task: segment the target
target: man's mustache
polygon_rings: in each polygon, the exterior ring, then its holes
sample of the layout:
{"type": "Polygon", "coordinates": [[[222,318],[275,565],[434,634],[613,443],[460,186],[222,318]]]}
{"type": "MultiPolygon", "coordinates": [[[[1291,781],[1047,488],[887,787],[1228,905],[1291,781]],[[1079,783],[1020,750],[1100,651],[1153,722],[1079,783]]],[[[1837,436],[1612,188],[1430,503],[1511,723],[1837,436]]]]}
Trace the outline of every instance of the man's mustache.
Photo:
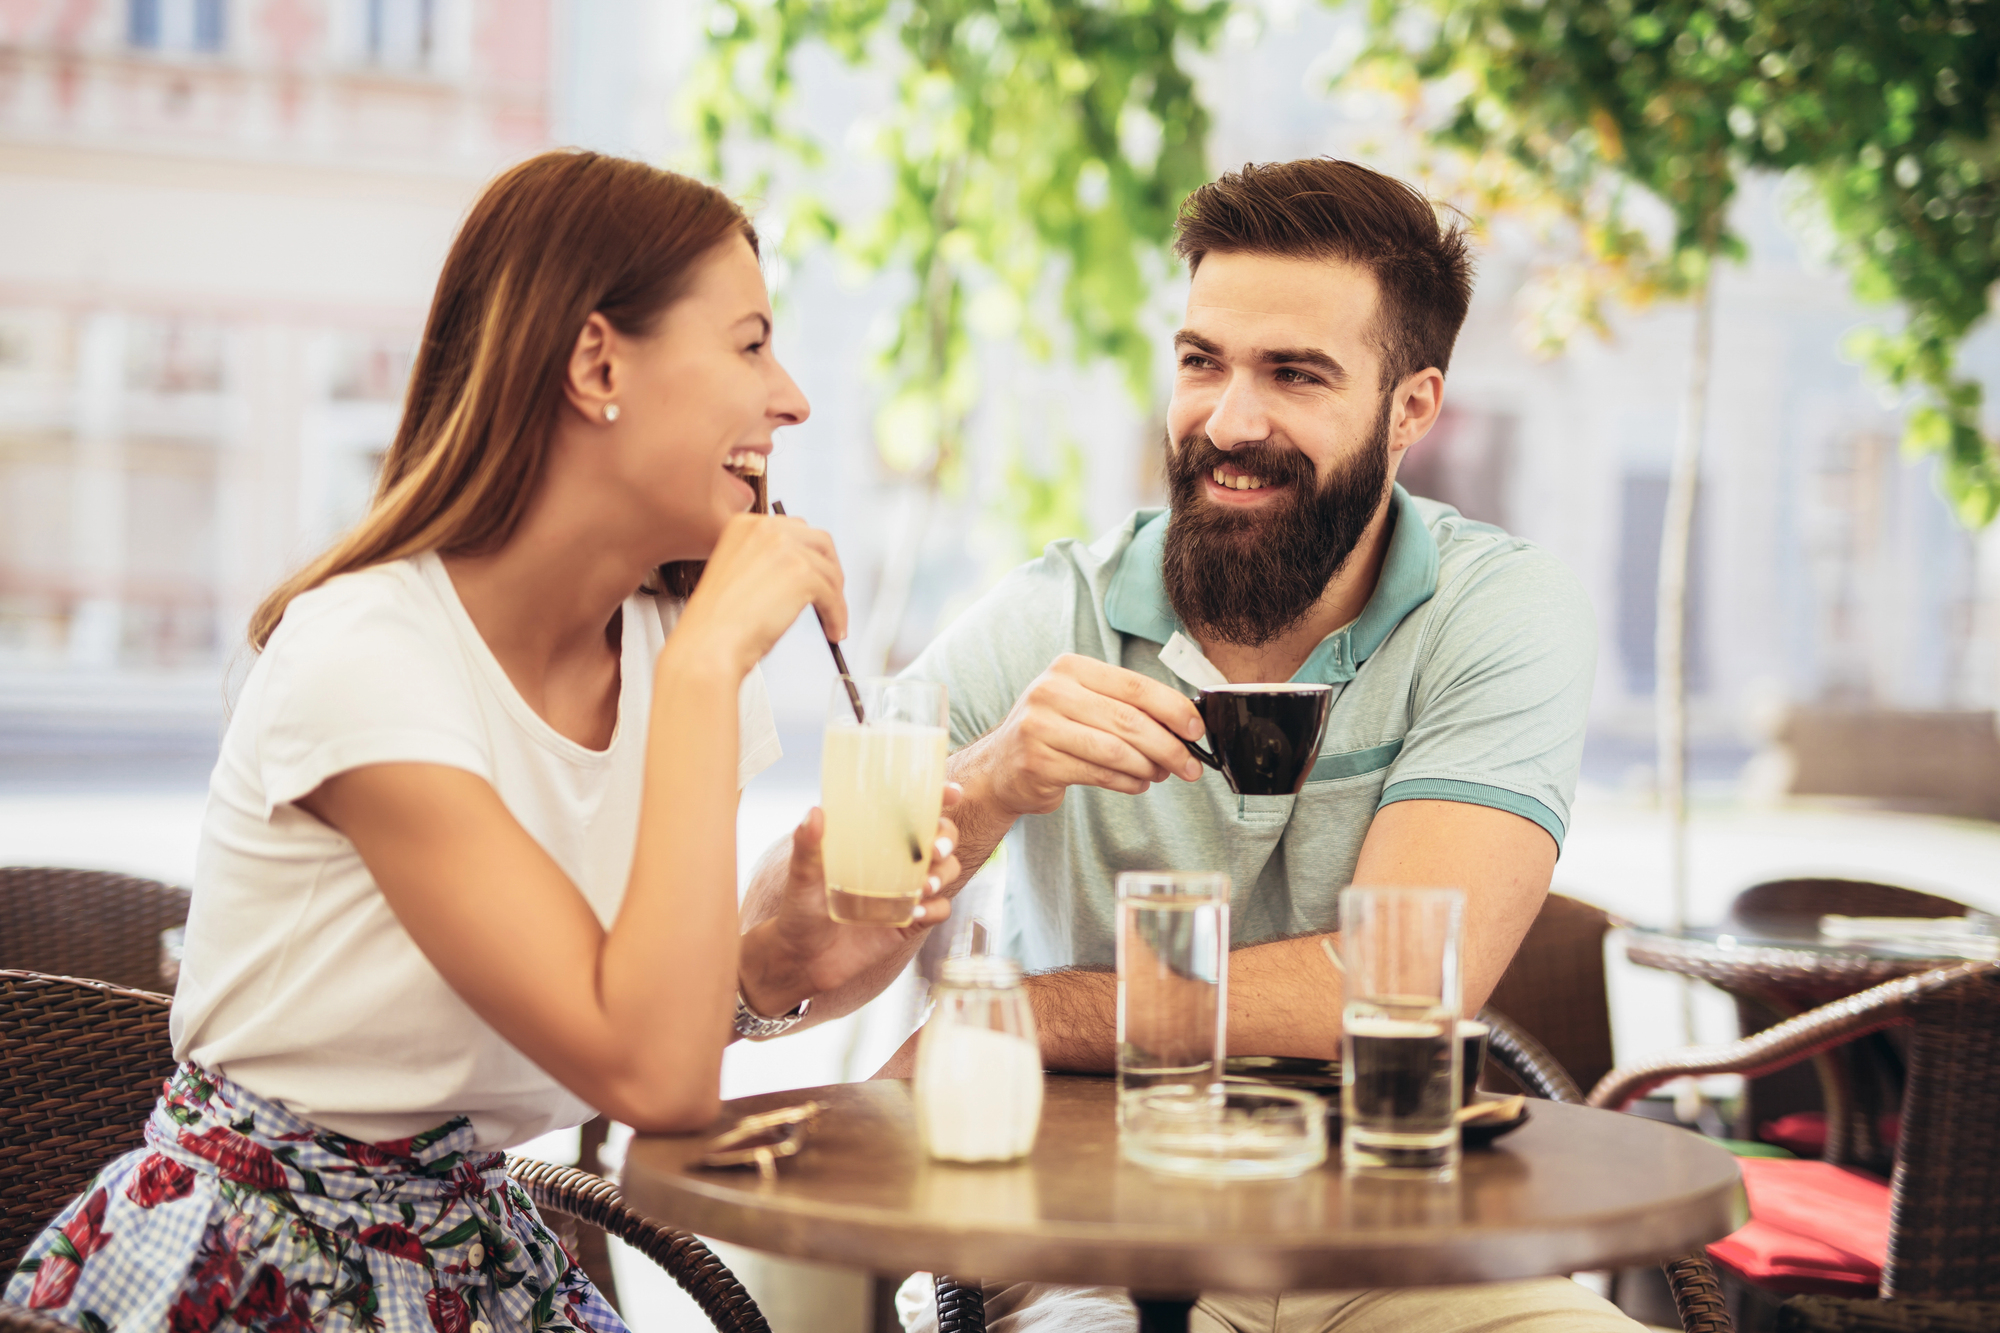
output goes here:
{"type": "Polygon", "coordinates": [[[1222,450],[1204,433],[1196,432],[1185,437],[1174,450],[1173,471],[1184,476],[1200,476],[1226,464],[1240,473],[1257,477],[1272,485],[1301,484],[1309,486],[1317,482],[1317,472],[1312,462],[1296,449],[1266,442],[1249,443],[1222,450]]]}

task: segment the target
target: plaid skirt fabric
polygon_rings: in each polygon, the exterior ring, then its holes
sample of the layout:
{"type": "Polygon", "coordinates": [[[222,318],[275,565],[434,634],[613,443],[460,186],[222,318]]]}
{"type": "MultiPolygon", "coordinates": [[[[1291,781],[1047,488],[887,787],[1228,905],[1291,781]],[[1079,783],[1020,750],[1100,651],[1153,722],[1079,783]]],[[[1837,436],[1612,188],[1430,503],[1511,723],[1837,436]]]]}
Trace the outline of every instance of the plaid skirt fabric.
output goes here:
{"type": "Polygon", "coordinates": [[[168,1080],[146,1130],[146,1146],[115,1160],[30,1246],[5,1290],[5,1301],[46,1311],[91,1333],[302,1333],[306,1330],[381,1333],[626,1333],[622,1322],[545,1227],[528,1197],[505,1174],[502,1154],[472,1151],[472,1129],[463,1117],[406,1140],[368,1144],[330,1132],[189,1063],[168,1080]]]}

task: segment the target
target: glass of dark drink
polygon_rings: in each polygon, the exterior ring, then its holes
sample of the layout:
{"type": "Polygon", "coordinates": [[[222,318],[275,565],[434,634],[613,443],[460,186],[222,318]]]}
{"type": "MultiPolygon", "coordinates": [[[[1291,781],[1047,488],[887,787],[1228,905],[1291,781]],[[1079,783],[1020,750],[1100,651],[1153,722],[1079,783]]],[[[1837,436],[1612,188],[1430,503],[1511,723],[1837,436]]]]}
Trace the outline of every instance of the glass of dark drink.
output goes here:
{"type": "Polygon", "coordinates": [[[1342,1097],[1342,1151],[1344,1167],[1349,1173],[1449,1178],[1456,1175],[1462,1146],[1456,1115],[1462,1100],[1460,1039],[1462,894],[1458,889],[1350,888],[1340,894],[1340,923],[1344,978],[1342,1097]]]}

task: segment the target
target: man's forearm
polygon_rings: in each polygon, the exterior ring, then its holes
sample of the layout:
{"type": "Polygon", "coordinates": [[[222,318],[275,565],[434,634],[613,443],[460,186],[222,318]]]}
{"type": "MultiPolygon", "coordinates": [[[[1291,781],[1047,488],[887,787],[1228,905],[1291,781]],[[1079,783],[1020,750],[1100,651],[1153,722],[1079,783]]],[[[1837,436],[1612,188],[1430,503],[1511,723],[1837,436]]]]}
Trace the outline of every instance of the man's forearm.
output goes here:
{"type": "Polygon", "coordinates": [[[1115,1068],[1116,1030],[1116,977],[1112,971],[1069,970],[1032,975],[1025,982],[1035,1019],[1045,1069],[1070,1072],[1109,1072],[1115,1068]]]}
{"type": "MultiPolygon", "coordinates": [[[[1254,946],[1232,952],[1227,1046],[1235,1053],[1338,1059],[1342,999],[1338,984],[1315,936],[1254,946]]],[[[1045,1069],[1075,1072],[1110,1072],[1116,1061],[1116,975],[1110,970],[1070,969],[1031,976],[1025,981],[1037,1026],[1045,1069]]]]}
{"type": "Polygon", "coordinates": [[[1232,951],[1229,962],[1230,985],[1227,1046],[1230,1054],[1339,1059],[1343,1002],[1341,979],[1325,956],[1321,939],[1339,945],[1337,933],[1275,941],[1232,951]]]}

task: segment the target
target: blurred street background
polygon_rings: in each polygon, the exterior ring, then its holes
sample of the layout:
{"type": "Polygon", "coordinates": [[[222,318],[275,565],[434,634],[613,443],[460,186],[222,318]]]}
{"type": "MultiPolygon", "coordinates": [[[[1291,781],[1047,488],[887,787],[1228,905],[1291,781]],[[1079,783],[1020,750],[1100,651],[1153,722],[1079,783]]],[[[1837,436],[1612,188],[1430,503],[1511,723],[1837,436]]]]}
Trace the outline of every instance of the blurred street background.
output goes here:
{"type": "MultiPolygon", "coordinates": [[[[921,234],[870,224],[900,187],[891,158],[937,160],[921,133],[951,134],[954,90],[923,85],[891,29],[820,33],[800,47],[784,117],[824,145],[817,162],[756,131],[761,27],[813,6],[673,0],[0,0],[0,861],[113,868],[188,884],[207,775],[247,653],[243,625],[260,593],[361,513],[389,437],[435,275],[459,217],[495,170],[548,146],[579,145],[712,175],[747,200],[765,233],[783,358],[813,403],[812,420],[780,435],[771,492],[837,537],[855,610],[857,670],[899,666],[1005,571],[1057,536],[1092,536],[1162,496],[1166,347],[1187,279],[1161,260],[1091,288],[1088,240],[1058,255],[980,227],[978,190],[946,172],[930,195],[962,211],[921,234]],[[925,347],[911,316],[947,260],[963,314],[953,345],[925,347]]],[[[1743,248],[1705,277],[1713,347],[1688,574],[1689,920],[1717,920],[1736,892],[1763,879],[1820,873],[1886,880],[2000,911],[2000,533],[1939,476],[1944,457],[1901,447],[1914,397],[1868,375],[1848,331],[1900,317],[1859,301],[1800,169],[1747,167],[1722,214],[1743,248]]],[[[1210,6],[1173,53],[1204,135],[1195,180],[1245,162],[1334,153],[1424,182],[1479,225],[1478,295],[1450,371],[1445,418],[1404,467],[1405,484],[1543,545],[1575,569],[1596,601],[1600,656],[1582,786],[1555,887],[1644,924],[1670,917],[1666,824],[1654,774],[1657,555],[1697,320],[1692,300],[1621,301],[1574,298],[1576,237],[1541,212],[1483,207],[1497,192],[1441,156],[1422,104],[1351,70],[1371,35],[1363,7],[1267,0],[1210,6]]],[[[766,664],[788,754],[744,800],[743,865],[814,803],[828,664],[809,617],[766,664]]],[[[908,979],[856,1019],[728,1057],[725,1096],[867,1075],[913,1028],[922,994],[908,979]]],[[[1168,75],[1145,65],[1110,143],[1075,172],[1063,225],[1092,236],[1193,140],[1163,107],[1168,75]]],[[[1612,958],[1620,1061],[1682,1042],[1676,985],[1612,958]]],[[[853,1274],[801,1285],[819,1314],[788,1310],[782,1282],[758,1293],[777,1328],[836,1329],[853,1274]]],[[[1067,112],[995,77],[990,104],[1022,117],[991,161],[1067,112]]],[[[1957,374],[2000,388],[2000,335],[1984,320],[1958,348],[1957,374]]],[[[628,1309],[639,1333],[682,1327],[671,1287],[628,1309]]],[[[1697,1038],[1733,1036],[1734,1013],[1718,995],[1697,1010],[1697,1038]]],[[[1017,40],[997,23],[950,38],[973,53],[1017,40]]],[[[759,1260],[732,1253],[755,1291],[759,1260]]]]}

